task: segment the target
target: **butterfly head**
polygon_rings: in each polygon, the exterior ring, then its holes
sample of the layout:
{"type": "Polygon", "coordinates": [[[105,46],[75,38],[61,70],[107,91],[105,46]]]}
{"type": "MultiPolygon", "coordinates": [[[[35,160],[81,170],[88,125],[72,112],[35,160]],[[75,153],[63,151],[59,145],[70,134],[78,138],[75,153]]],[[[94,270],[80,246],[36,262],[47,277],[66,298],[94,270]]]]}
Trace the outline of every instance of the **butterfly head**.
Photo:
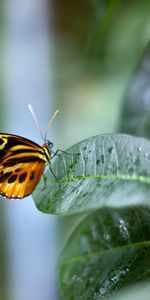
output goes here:
{"type": "Polygon", "coordinates": [[[47,139],[46,142],[46,144],[50,151],[52,149],[54,145],[51,141],[47,139]]]}

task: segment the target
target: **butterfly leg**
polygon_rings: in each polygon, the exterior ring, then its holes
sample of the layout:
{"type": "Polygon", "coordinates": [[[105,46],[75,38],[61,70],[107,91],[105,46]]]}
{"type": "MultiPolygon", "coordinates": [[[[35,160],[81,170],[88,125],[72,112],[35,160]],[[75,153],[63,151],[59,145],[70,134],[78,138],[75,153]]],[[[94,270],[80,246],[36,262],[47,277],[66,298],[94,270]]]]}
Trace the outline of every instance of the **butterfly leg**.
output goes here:
{"type": "MultiPolygon", "coordinates": [[[[50,165],[49,164],[49,169],[50,171],[53,175],[57,182],[59,186],[60,189],[61,187],[61,185],[57,177],[53,171],[50,165]]],[[[46,187],[46,183],[47,179],[45,175],[43,173],[42,177],[43,175],[43,186],[41,190],[43,191],[46,187]]]]}
{"type": "Polygon", "coordinates": [[[46,180],[47,180],[45,175],[43,174],[45,173],[42,174],[43,178],[43,186],[41,190],[43,191],[46,187],[46,180]]]}
{"type": "MultiPolygon", "coordinates": [[[[53,158],[60,153],[69,154],[69,153],[63,150],[59,149],[58,149],[54,152],[53,153],[52,159],[53,158]]],[[[71,154],[70,153],[70,155],[71,155],[71,154]]]]}
{"type": "Polygon", "coordinates": [[[49,163],[49,169],[53,175],[57,182],[59,186],[60,189],[61,187],[61,185],[57,177],[51,167],[49,163]]]}
{"type": "Polygon", "coordinates": [[[66,151],[59,149],[57,149],[53,154],[52,158],[53,158],[60,153],[63,153],[67,155],[80,155],[80,153],[75,153],[75,154],[73,153],[69,153],[66,151]]]}

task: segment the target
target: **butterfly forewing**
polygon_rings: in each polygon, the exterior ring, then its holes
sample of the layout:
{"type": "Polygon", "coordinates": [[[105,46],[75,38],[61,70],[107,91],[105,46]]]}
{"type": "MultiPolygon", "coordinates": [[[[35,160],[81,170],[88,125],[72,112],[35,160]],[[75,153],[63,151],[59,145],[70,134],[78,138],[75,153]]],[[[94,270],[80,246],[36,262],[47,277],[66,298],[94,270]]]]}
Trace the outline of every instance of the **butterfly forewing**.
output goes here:
{"type": "Polygon", "coordinates": [[[42,147],[35,143],[25,138],[16,135],[8,134],[0,134],[0,195],[4,196],[8,198],[23,198],[31,194],[39,181],[44,171],[46,165],[49,161],[51,157],[48,149],[45,144],[42,147]]]}

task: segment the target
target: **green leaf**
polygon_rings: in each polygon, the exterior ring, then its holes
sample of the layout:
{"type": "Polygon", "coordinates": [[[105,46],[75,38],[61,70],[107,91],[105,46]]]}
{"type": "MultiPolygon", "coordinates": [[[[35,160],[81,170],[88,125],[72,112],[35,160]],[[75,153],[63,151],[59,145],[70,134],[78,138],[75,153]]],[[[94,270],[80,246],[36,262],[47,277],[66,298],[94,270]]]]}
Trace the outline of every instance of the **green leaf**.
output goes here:
{"type": "Polygon", "coordinates": [[[149,101],[150,93],[149,85],[150,71],[150,42],[145,50],[144,54],[142,56],[131,81],[124,99],[120,129],[119,131],[122,132],[144,137],[150,138],[150,99],[149,101]]]}
{"type": "Polygon", "coordinates": [[[46,174],[46,187],[42,180],[32,195],[38,209],[46,213],[63,214],[72,214],[94,210],[103,206],[120,206],[138,203],[149,203],[150,187],[150,142],[146,139],[131,137],[133,136],[114,134],[105,134],[92,137],[81,142],[66,150],[73,155],[61,154],[56,158],[52,165],[53,171],[60,182],[60,186],[49,169],[46,174]],[[80,156],[74,154],[80,152],[80,156]]]}
{"type": "Polygon", "coordinates": [[[120,289],[128,285],[145,280],[150,278],[150,220],[150,208],[146,207],[139,207],[133,208],[119,209],[104,208],[92,213],[88,216],[79,224],[74,232],[69,239],[63,251],[59,265],[59,276],[61,289],[65,300],[91,300],[106,299],[120,289]]]}

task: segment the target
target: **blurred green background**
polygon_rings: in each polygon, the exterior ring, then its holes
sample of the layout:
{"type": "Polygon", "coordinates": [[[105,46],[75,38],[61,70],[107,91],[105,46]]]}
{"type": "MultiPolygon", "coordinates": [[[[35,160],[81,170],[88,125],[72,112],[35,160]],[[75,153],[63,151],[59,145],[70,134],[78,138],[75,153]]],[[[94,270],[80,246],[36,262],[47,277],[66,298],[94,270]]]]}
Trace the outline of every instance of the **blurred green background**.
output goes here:
{"type": "MultiPolygon", "coordinates": [[[[42,128],[46,127],[50,115],[58,108],[62,110],[49,132],[49,137],[55,143],[56,147],[64,149],[81,140],[93,135],[109,132],[115,132],[118,125],[123,99],[134,70],[149,40],[150,34],[150,20],[149,16],[150,6],[150,1],[90,0],[84,1],[54,0],[26,0],[24,4],[18,0],[0,1],[1,28],[0,33],[0,56],[1,60],[0,69],[0,119],[1,131],[19,134],[36,141],[41,144],[42,142],[27,108],[27,103],[32,103],[37,114],[42,128]]],[[[4,200],[1,201],[0,235],[1,253],[0,300],[20,300],[29,299],[35,300],[59,299],[58,285],[54,274],[59,254],[68,236],[68,223],[70,219],[60,219],[56,217],[43,215],[37,211],[30,197],[20,202],[4,200]]]]}

